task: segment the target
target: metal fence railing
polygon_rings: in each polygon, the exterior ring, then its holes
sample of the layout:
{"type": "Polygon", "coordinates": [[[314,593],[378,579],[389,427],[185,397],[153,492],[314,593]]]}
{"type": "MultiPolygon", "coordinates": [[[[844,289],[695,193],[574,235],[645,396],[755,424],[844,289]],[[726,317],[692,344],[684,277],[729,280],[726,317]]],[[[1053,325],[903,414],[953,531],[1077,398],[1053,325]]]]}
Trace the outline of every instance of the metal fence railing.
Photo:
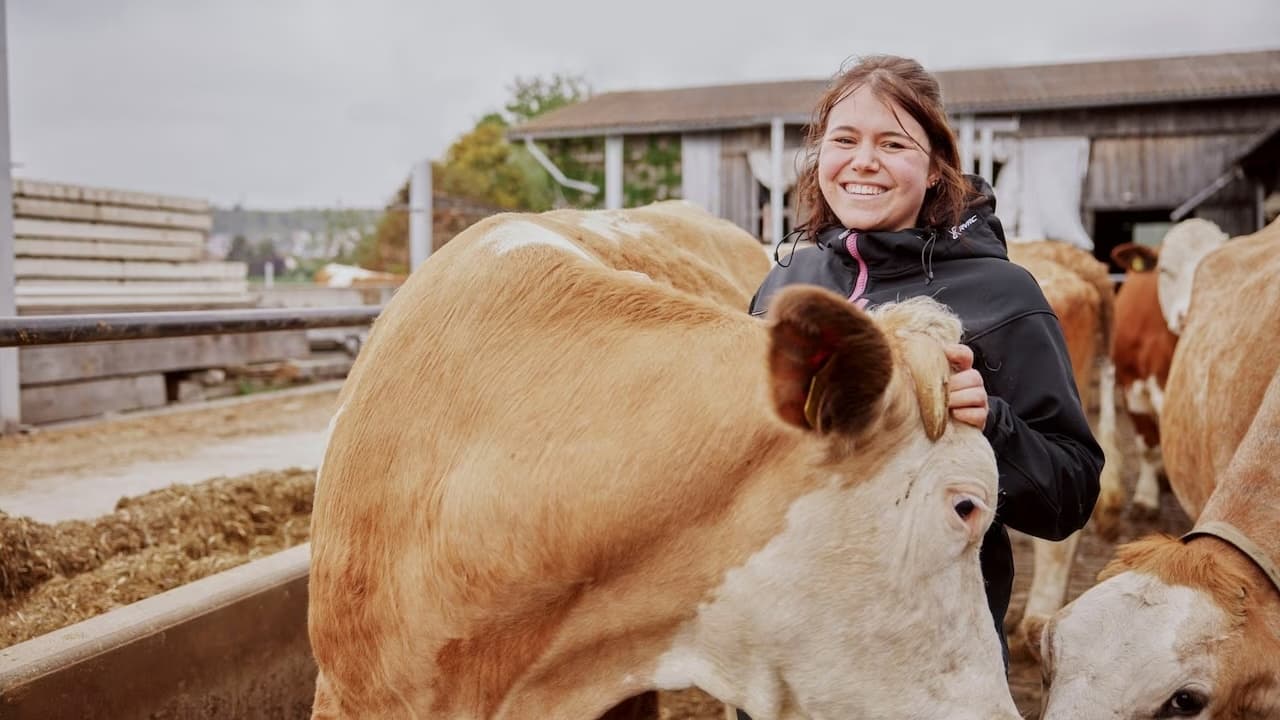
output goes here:
{"type": "Polygon", "coordinates": [[[348,307],[155,312],[7,317],[0,317],[0,348],[76,343],[115,341],[243,332],[258,332],[368,325],[381,313],[381,306],[354,306],[348,307]]]}

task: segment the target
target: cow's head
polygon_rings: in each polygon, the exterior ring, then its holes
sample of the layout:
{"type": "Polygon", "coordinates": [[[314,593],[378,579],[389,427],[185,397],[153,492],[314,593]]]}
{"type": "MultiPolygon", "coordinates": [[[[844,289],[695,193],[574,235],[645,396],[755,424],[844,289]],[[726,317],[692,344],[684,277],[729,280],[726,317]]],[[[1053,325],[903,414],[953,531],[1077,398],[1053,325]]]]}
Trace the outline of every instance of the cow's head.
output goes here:
{"type": "Polygon", "coordinates": [[[1209,220],[1194,218],[1177,223],[1163,238],[1159,266],[1158,293],[1161,309],[1170,330],[1176,335],[1181,333],[1191,299],[1194,276],[1200,261],[1207,255],[1223,245],[1229,237],[1209,220]]]}
{"type": "Polygon", "coordinates": [[[810,287],[794,287],[781,292],[771,305],[769,370],[774,407],[783,420],[808,434],[802,464],[783,470],[816,478],[814,489],[790,502],[785,528],[742,566],[730,571],[714,602],[701,610],[702,628],[727,670],[725,684],[704,683],[703,688],[757,716],[894,718],[1015,718],[992,616],[988,610],[978,556],[981,539],[991,522],[996,498],[996,468],[991,448],[978,429],[948,422],[946,387],[950,371],[942,348],[960,337],[959,321],[933,300],[917,299],[868,315],[833,293],[810,287]]]}
{"type": "Polygon", "coordinates": [[[1161,718],[1227,718],[1249,720],[1280,717],[1280,597],[1237,552],[1213,538],[1186,543],[1160,535],[1121,547],[1115,560],[1099,575],[1102,581],[1063,609],[1048,623],[1032,649],[1040,660],[1045,684],[1043,720],[1155,720],[1161,718]]]}
{"type": "Polygon", "coordinates": [[[1110,255],[1113,261],[1127,272],[1136,273],[1145,273],[1154,271],[1157,267],[1159,255],[1155,248],[1137,243],[1129,242],[1114,247],[1110,255]]]}

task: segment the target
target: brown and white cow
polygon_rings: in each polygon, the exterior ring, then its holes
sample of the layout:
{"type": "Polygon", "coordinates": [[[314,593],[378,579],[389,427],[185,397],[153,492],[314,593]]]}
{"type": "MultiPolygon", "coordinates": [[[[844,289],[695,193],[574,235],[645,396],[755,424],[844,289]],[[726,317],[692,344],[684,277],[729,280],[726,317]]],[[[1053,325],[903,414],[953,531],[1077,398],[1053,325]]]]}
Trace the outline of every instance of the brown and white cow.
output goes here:
{"type": "MultiPolygon", "coordinates": [[[[1261,720],[1280,717],[1280,487],[1280,468],[1275,461],[1280,431],[1280,221],[1253,235],[1238,238],[1204,258],[1195,271],[1192,299],[1181,315],[1184,321],[1168,381],[1161,421],[1164,456],[1172,489],[1197,526],[1184,540],[1154,536],[1123,546],[1100,576],[1100,583],[1060,611],[1041,636],[1042,664],[1046,681],[1044,720],[1085,720],[1189,717],[1261,720]]],[[[1162,261],[1174,250],[1167,235],[1162,261]]]]}
{"type": "Polygon", "coordinates": [[[1160,447],[1159,414],[1163,404],[1163,395],[1177,339],[1170,330],[1161,311],[1157,286],[1158,253],[1154,248],[1134,243],[1123,243],[1112,250],[1112,259],[1125,270],[1125,280],[1116,295],[1115,325],[1112,337],[1111,356],[1115,367],[1116,383],[1135,431],[1135,442],[1139,468],[1133,499],[1134,512],[1141,516],[1154,516],[1159,510],[1160,494],[1159,475],[1164,471],[1160,447]]]}
{"type": "Polygon", "coordinates": [[[472,226],[413,274],[378,319],[341,395],[314,500],[309,622],[318,675],[314,718],[589,718],[646,689],[696,686],[761,718],[1016,718],[985,599],[977,552],[996,495],[994,456],[979,430],[949,422],[944,391],[949,371],[941,346],[959,339],[959,321],[929,299],[889,307],[873,317],[819,288],[793,288],[776,300],[768,323],[742,311],[759,278],[736,284],[731,258],[761,251],[747,234],[688,205],[663,205],[626,211],[497,216],[472,226]]]}
{"type": "MultiPolygon", "coordinates": [[[[1115,439],[1114,373],[1108,354],[1113,322],[1115,296],[1107,269],[1088,252],[1061,241],[1015,241],[1009,243],[1009,259],[1027,269],[1036,279],[1061,324],[1081,402],[1087,414],[1092,405],[1095,382],[1098,389],[1099,418],[1096,434],[1106,459],[1100,481],[1101,491],[1091,519],[1093,529],[1107,538],[1117,533],[1125,496],[1115,439]]],[[[1021,647],[1065,603],[1070,575],[1080,538],[1078,531],[1061,543],[1033,538],[1034,562],[1033,575],[1022,617],[1012,639],[1015,650],[1021,647]]]]}

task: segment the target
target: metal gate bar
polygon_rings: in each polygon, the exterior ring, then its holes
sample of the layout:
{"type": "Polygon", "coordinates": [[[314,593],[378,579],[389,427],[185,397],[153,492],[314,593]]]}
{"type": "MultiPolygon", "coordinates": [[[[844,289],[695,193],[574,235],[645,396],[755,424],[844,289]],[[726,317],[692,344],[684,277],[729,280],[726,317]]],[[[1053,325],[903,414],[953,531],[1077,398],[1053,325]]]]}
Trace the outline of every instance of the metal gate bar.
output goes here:
{"type": "Polygon", "coordinates": [[[371,323],[381,311],[381,305],[325,308],[299,308],[125,313],[7,317],[0,317],[0,348],[75,343],[114,341],[242,332],[256,332],[364,325],[371,323]]]}

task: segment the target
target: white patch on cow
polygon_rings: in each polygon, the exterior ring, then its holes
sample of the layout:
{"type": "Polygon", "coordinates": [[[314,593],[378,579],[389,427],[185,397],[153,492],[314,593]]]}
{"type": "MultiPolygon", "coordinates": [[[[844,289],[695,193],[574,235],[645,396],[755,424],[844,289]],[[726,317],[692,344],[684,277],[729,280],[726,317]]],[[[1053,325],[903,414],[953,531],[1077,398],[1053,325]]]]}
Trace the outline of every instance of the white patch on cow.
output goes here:
{"type": "Polygon", "coordinates": [[[1136,506],[1152,512],[1157,511],[1159,507],[1160,491],[1158,476],[1163,467],[1162,454],[1160,446],[1148,447],[1145,440],[1140,434],[1135,437],[1138,452],[1139,464],[1139,472],[1133,497],[1133,501],[1136,506]]]}
{"type": "Polygon", "coordinates": [[[1195,218],[1177,223],[1163,238],[1158,266],[1157,293],[1162,313],[1171,332],[1179,336],[1184,325],[1192,296],[1194,276],[1199,263],[1210,253],[1219,248],[1228,240],[1228,236],[1215,224],[1207,220],[1195,218]]]}
{"type": "Polygon", "coordinates": [[[833,718],[945,717],[963,719],[1018,718],[1006,685],[991,616],[986,607],[974,545],[968,544],[968,528],[956,519],[950,500],[959,491],[986,502],[995,496],[993,455],[978,432],[953,428],[933,447],[921,436],[874,478],[852,483],[838,476],[790,505],[784,529],[741,566],[728,571],[715,594],[679,632],[671,648],[659,658],[653,681],[656,687],[669,689],[695,686],[758,717],[776,717],[784,706],[798,717],[833,718]],[[949,699],[963,705],[941,707],[949,699]]]}
{"type": "Polygon", "coordinates": [[[1156,717],[1161,706],[1180,690],[1191,690],[1211,697],[1217,665],[1213,647],[1228,632],[1229,618],[1207,593],[1184,586],[1170,586],[1151,575],[1127,571],[1095,586],[1062,610],[1046,631],[1044,652],[1050,681],[1043,720],[1091,720],[1156,717]]]}
{"type": "Polygon", "coordinates": [[[1159,383],[1154,375],[1147,378],[1134,381],[1124,388],[1126,407],[1131,413],[1158,417],[1163,405],[1163,392],[1159,383]]]}
{"type": "Polygon", "coordinates": [[[1162,413],[1164,398],[1163,389],[1159,381],[1154,375],[1146,379],[1147,389],[1147,394],[1150,399],[1151,405],[1157,418],[1162,413]]]}
{"type": "Polygon", "coordinates": [[[532,222],[520,220],[510,220],[499,225],[488,232],[486,239],[500,256],[519,249],[531,247],[548,247],[568,252],[594,263],[600,262],[580,247],[558,233],[532,222]]]}
{"type": "Polygon", "coordinates": [[[316,487],[318,487],[322,473],[324,457],[327,455],[329,443],[331,439],[338,420],[346,408],[345,402],[334,414],[330,420],[325,431],[322,443],[322,450],[317,467],[316,476],[316,487]]]}
{"type": "Polygon", "coordinates": [[[595,211],[583,213],[579,221],[579,227],[599,235],[615,243],[622,241],[626,237],[636,239],[653,235],[656,231],[649,225],[631,220],[619,213],[608,211],[595,211]]]}
{"type": "Polygon", "coordinates": [[[652,283],[653,281],[650,276],[642,272],[630,270],[620,270],[619,272],[626,277],[643,282],[652,283]]]}

